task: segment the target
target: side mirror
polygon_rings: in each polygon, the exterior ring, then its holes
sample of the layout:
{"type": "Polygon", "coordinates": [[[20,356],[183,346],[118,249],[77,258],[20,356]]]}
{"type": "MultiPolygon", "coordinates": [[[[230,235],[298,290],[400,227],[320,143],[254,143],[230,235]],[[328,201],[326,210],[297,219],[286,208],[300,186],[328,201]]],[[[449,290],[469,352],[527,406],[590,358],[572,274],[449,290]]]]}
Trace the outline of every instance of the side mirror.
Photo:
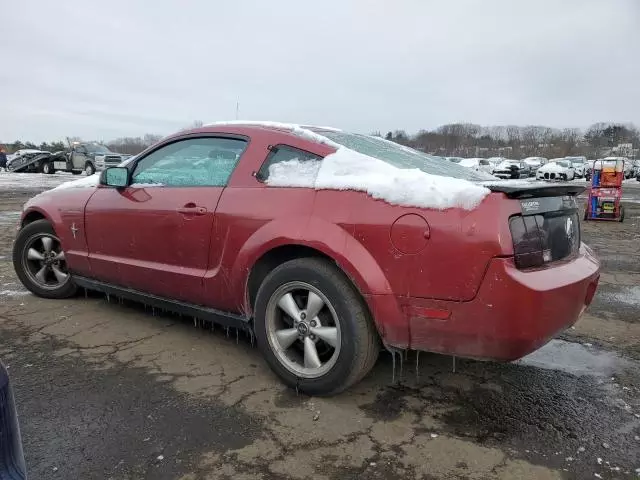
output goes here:
{"type": "Polygon", "coordinates": [[[100,185],[104,185],[118,188],[122,188],[128,186],[129,180],[129,172],[127,168],[121,167],[109,167],[102,172],[100,176],[100,185]]]}

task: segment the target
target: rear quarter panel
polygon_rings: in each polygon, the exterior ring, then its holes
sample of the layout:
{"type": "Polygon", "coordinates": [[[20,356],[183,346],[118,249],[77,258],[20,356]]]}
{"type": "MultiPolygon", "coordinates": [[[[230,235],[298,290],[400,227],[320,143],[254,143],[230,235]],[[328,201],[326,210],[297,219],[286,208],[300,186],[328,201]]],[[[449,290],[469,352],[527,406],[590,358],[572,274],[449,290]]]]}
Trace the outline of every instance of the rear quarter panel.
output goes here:
{"type": "MultiPolygon", "coordinates": [[[[517,202],[509,200],[502,194],[490,194],[476,209],[469,211],[458,209],[437,210],[410,208],[391,205],[362,194],[356,197],[350,206],[353,210],[355,239],[375,258],[388,280],[394,293],[399,296],[466,301],[474,297],[481,283],[491,258],[498,256],[512,254],[513,250],[508,225],[508,217],[520,211],[517,202]],[[429,224],[429,236],[422,251],[414,254],[405,254],[396,249],[390,239],[391,226],[399,217],[408,213],[422,216],[429,224]]],[[[407,235],[418,237],[424,234],[424,227],[416,231],[408,231],[407,235]]]]}

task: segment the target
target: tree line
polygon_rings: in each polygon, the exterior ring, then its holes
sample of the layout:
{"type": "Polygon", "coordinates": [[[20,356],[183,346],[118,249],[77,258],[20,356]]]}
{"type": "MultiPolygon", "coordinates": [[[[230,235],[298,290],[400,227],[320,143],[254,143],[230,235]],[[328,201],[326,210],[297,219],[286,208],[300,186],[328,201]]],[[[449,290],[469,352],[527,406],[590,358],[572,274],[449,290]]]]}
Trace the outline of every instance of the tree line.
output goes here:
{"type": "MultiPolygon", "coordinates": [[[[469,123],[447,124],[432,130],[422,130],[411,136],[402,130],[390,131],[384,137],[389,140],[412,147],[430,154],[444,156],[481,157],[500,156],[514,158],[522,158],[530,156],[540,156],[550,158],[579,155],[594,159],[610,155],[616,155],[632,157],[637,156],[640,145],[640,132],[634,124],[610,123],[601,122],[592,125],[584,131],[576,128],[559,129],[542,126],[491,126],[487,127],[469,123]]],[[[381,136],[379,131],[375,135],[381,136]]]]}
{"type": "MultiPolygon", "coordinates": [[[[636,125],[619,123],[596,123],[583,131],[576,128],[559,129],[542,126],[483,126],[468,123],[445,124],[433,130],[421,130],[415,134],[408,134],[403,130],[397,130],[386,133],[385,138],[392,141],[415,148],[430,154],[444,156],[479,157],[501,156],[512,158],[521,158],[529,156],[540,156],[551,158],[575,155],[583,155],[591,159],[599,158],[609,155],[618,155],[632,158],[637,157],[640,146],[640,133],[636,125]]],[[[160,135],[146,134],[139,137],[122,137],[107,142],[97,141],[115,152],[129,154],[137,154],[161,139],[160,135]]],[[[29,148],[53,152],[63,150],[69,146],[63,142],[37,143],[17,141],[5,144],[5,149],[10,153],[20,149],[29,148]]],[[[187,128],[202,126],[202,122],[196,121],[187,128]]],[[[69,137],[67,142],[82,141],[77,137],[69,137]]],[[[373,135],[382,136],[379,131],[373,135]]]]}

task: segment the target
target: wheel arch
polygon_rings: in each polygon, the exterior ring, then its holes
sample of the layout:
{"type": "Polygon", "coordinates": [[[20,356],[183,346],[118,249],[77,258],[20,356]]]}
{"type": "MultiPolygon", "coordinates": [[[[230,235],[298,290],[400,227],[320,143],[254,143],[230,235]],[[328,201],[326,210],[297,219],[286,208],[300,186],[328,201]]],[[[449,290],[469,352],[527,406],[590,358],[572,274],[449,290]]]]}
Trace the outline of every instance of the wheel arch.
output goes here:
{"type": "Polygon", "coordinates": [[[236,273],[232,281],[243,294],[244,311],[252,315],[256,293],[262,281],[271,270],[282,263],[295,258],[310,257],[319,257],[335,263],[346,276],[359,294],[364,299],[380,333],[384,332],[383,326],[374,315],[376,309],[372,302],[375,295],[389,295],[393,293],[390,285],[381,267],[369,252],[346,230],[340,226],[317,218],[309,218],[303,233],[298,229],[291,231],[289,235],[284,235],[277,221],[271,222],[253,234],[240,250],[235,264],[231,271],[236,273]]]}
{"type": "Polygon", "coordinates": [[[21,229],[28,225],[36,221],[41,220],[46,220],[52,223],[50,218],[42,211],[34,208],[29,210],[23,214],[21,222],[21,229]]]}

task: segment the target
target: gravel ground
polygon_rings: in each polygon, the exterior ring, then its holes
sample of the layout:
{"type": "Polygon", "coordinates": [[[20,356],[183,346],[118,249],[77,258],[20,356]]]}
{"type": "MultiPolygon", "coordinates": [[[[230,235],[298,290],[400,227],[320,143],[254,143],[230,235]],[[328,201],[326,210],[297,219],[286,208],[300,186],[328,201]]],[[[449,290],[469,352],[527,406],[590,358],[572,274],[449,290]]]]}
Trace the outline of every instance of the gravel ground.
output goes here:
{"type": "Polygon", "coordinates": [[[284,388],[268,369],[248,338],[218,329],[203,328],[173,315],[153,315],[141,305],[108,301],[99,295],[59,302],[39,299],[25,292],[16,279],[9,257],[20,205],[31,195],[73,177],[32,175],[26,179],[0,173],[0,357],[8,365],[16,393],[30,478],[44,479],[352,479],[426,478],[469,479],[636,478],[640,460],[640,188],[626,184],[627,218],[624,223],[585,223],[582,238],[600,254],[603,266],[601,286],[593,305],[576,326],[536,353],[514,364],[500,364],[458,360],[454,371],[451,357],[411,352],[394,378],[390,354],[383,354],[371,375],[345,394],[331,398],[310,398],[284,388]]]}

